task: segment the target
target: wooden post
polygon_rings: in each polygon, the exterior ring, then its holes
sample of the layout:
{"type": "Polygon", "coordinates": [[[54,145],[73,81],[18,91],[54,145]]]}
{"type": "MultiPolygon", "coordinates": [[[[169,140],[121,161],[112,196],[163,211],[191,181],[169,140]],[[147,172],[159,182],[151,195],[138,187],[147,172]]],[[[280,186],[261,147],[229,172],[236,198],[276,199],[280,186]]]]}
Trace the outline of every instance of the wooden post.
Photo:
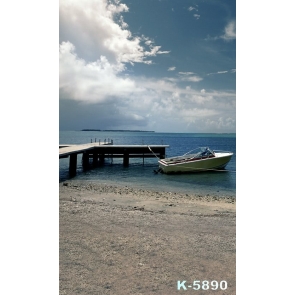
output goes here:
{"type": "Polygon", "coordinates": [[[99,154],[99,164],[102,165],[104,164],[105,154],[99,154]]]}
{"type": "Polygon", "coordinates": [[[129,166],[129,154],[125,151],[124,150],[123,161],[123,165],[125,166],[129,166]]]}
{"type": "Polygon", "coordinates": [[[83,160],[82,158],[83,164],[83,169],[86,170],[88,168],[89,164],[89,156],[88,152],[84,152],[83,155],[83,160]]]}
{"type": "Polygon", "coordinates": [[[71,154],[69,160],[69,171],[70,177],[74,176],[76,175],[77,159],[77,154],[71,154]]]}
{"type": "Polygon", "coordinates": [[[93,151],[93,166],[96,167],[98,162],[98,153],[95,151],[93,151]]]}
{"type": "Polygon", "coordinates": [[[165,148],[162,148],[160,152],[160,159],[164,159],[165,157],[165,148]]]}

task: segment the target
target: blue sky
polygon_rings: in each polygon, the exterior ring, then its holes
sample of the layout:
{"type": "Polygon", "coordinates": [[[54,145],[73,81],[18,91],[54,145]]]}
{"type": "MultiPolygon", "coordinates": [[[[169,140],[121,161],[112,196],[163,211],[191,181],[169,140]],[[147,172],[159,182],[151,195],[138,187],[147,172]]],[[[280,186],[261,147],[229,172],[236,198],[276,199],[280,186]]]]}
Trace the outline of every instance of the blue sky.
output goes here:
{"type": "Polygon", "coordinates": [[[59,67],[60,88],[59,121],[60,130],[79,130],[84,128],[153,130],[160,132],[236,132],[236,2],[232,0],[219,1],[211,0],[115,0],[111,1],[101,0],[61,0],[59,10],[60,14],[59,31],[60,56],[59,67]]]}

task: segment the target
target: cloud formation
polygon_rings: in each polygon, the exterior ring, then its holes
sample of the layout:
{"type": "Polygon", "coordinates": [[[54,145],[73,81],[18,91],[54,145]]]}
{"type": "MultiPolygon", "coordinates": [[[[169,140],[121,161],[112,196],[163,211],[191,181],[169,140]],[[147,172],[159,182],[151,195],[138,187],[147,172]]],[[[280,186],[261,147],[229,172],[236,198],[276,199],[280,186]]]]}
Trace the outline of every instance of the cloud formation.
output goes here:
{"type": "Polygon", "coordinates": [[[180,75],[180,79],[183,81],[195,82],[199,82],[200,81],[204,79],[200,77],[193,74],[195,73],[191,72],[179,72],[178,74],[180,75]]]}
{"type": "Polygon", "coordinates": [[[228,41],[232,40],[236,38],[236,25],[235,21],[230,21],[226,26],[224,30],[224,34],[220,37],[223,39],[227,41],[228,41]]]}
{"type": "Polygon", "coordinates": [[[62,42],[60,49],[59,63],[60,67],[60,88],[66,96],[75,100],[93,102],[102,102],[108,100],[109,97],[118,96],[122,97],[126,96],[131,92],[137,92],[140,90],[136,88],[134,81],[133,81],[127,77],[122,77],[119,75],[124,69],[124,65],[120,63],[110,63],[105,56],[100,56],[100,58],[94,62],[88,62],[78,57],[75,51],[75,46],[69,42],[62,42]]]}
{"type": "MultiPolygon", "coordinates": [[[[197,11],[198,11],[198,5],[195,5],[195,8],[194,6],[190,6],[188,9],[190,12],[194,10],[197,11]]],[[[200,15],[196,13],[194,13],[193,16],[197,19],[201,18],[200,17],[200,15]]]]}
{"type": "MultiPolygon", "coordinates": [[[[128,13],[129,8],[118,0],[109,1],[105,0],[60,0],[60,50],[59,54],[60,76],[60,117],[61,129],[71,125],[79,128],[138,129],[138,125],[147,130],[185,132],[208,132],[225,128],[235,130],[235,91],[229,91],[219,92],[208,89],[194,89],[190,86],[204,79],[192,72],[179,72],[173,77],[149,78],[142,75],[134,76],[127,74],[127,64],[143,63],[147,67],[151,67],[153,62],[150,58],[169,53],[169,50],[161,50],[161,45],[156,45],[152,39],[143,35],[134,37],[123,17],[123,13],[128,13]]],[[[175,71],[176,67],[168,67],[169,72],[175,71]]],[[[227,36],[231,35],[230,27],[227,36]]]]}
{"type": "MultiPolygon", "coordinates": [[[[154,130],[166,126],[172,127],[180,132],[182,128],[195,128],[192,124],[198,123],[198,128],[206,130],[208,123],[205,119],[211,118],[209,126],[213,126],[214,117],[219,117],[224,112],[235,109],[235,92],[218,92],[201,90],[197,91],[189,87],[181,88],[177,82],[186,81],[197,82],[199,78],[188,72],[177,78],[171,79],[167,78],[157,79],[142,77],[128,77],[120,75],[122,69],[111,63],[103,56],[95,62],[87,62],[76,55],[74,46],[70,42],[65,42],[60,45],[60,97],[62,101],[69,99],[77,103],[62,102],[61,106],[71,106],[83,111],[70,120],[82,121],[80,125],[86,128],[92,128],[91,123],[106,128],[131,128],[135,126],[139,126],[154,130]],[[88,118],[92,115],[97,119],[93,121],[88,118]],[[88,107],[89,115],[85,114],[88,107]]],[[[64,118],[60,118],[65,125],[64,118]]],[[[220,123],[214,126],[219,128],[220,123]]]]}
{"type": "Polygon", "coordinates": [[[228,22],[225,27],[224,30],[224,34],[223,34],[219,36],[211,37],[209,36],[205,39],[208,40],[214,40],[223,39],[225,41],[231,41],[236,39],[236,23],[233,19],[232,21],[228,22]]]}
{"type": "Polygon", "coordinates": [[[125,63],[146,63],[150,65],[151,61],[145,58],[155,55],[169,53],[169,51],[160,51],[161,46],[155,46],[148,42],[147,38],[143,36],[138,36],[134,37],[128,29],[128,24],[124,22],[123,13],[128,12],[129,9],[126,4],[123,4],[116,0],[112,1],[102,0],[60,0],[60,5],[59,9],[60,17],[60,42],[67,41],[75,45],[78,55],[88,61],[95,61],[102,55],[106,57],[110,62],[125,63]],[[145,45],[149,45],[146,49],[145,45]],[[144,45],[143,41],[147,42],[144,45]]]}
{"type": "Polygon", "coordinates": [[[220,71],[216,72],[207,74],[208,75],[212,75],[223,74],[232,73],[236,73],[236,69],[230,69],[232,70],[228,70],[220,71]]]}

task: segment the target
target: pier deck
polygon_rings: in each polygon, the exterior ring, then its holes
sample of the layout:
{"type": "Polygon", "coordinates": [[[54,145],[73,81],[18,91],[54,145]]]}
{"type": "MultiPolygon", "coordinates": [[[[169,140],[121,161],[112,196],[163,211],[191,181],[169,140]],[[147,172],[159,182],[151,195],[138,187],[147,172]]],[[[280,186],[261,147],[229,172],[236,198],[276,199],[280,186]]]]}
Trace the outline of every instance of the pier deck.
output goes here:
{"type": "Polygon", "coordinates": [[[91,143],[75,145],[68,145],[64,144],[59,146],[59,158],[65,158],[70,157],[69,164],[69,171],[71,176],[74,176],[76,174],[77,160],[77,154],[83,154],[83,167],[88,169],[89,165],[89,159],[92,158],[94,166],[98,160],[102,163],[106,157],[111,158],[123,158],[123,165],[128,166],[129,164],[129,158],[148,158],[157,157],[161,159],[165,157],[165,149],[170,145],[114,145],[110,143],[91,143]]]}

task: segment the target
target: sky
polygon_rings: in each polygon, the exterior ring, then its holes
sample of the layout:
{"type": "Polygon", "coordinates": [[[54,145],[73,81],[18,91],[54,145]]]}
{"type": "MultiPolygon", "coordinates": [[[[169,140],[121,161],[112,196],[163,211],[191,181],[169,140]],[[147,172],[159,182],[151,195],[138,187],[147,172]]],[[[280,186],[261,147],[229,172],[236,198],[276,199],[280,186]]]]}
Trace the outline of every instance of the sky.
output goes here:
{"type": "Polygon", "coordinates": [[[95,0],[59,0],[59,130],[104,129],[119,129],[164,132],[212,132],[217,133],[236,132],[236,0],[230,0],[95,0]]]}

